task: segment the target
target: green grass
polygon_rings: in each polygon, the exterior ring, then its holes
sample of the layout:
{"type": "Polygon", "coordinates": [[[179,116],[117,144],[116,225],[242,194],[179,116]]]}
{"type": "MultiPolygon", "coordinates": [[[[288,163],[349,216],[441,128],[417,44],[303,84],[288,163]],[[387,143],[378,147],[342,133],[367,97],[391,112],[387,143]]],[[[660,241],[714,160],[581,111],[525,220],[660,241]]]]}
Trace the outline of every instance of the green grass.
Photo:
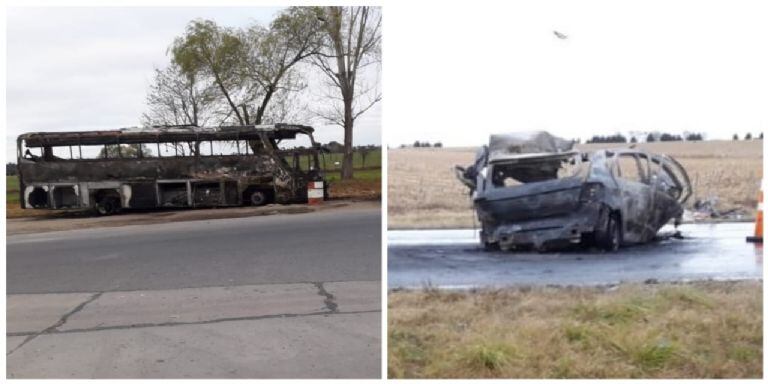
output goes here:
{"type": "MultiPolygon", "coordinates": [[[[381,169],[376,169],[372,170],[355,170],[353,173],[353,178],[359,180],[374,180],[381,179],[381,169]]],[[[325,174],[325,179],[328,181],[336,181],[340,180],[341,172],[329,172],[325,174]]]]}
{"type": "Polygon", "coordinates": [[[6,176],[6,204],[19,204],[19,181],[17,176],[6,176]]]}
{"type": "MultiPolygon", "coordinates": [[[[363,163],[363,155],[359,152],[355,152],[353,155],[353,168],[364,168],[376,167],[381,168],[381,149],[370,151],[365,157],[365,161],[363,163]]],[[[319,156],[320,167],[325,170],[340,170],[343,157],[343,155],[339,153],[324,153],[319,156]],[[338,165],[334,164],[337,162],[339,163],[338,165]]],[[[302,155],[299,160],[301,169],[307,170],[310,163],[310,155],[302,155]]],[[[284,158],[289,164],[293,164],[291,155],[284,158]]]]}

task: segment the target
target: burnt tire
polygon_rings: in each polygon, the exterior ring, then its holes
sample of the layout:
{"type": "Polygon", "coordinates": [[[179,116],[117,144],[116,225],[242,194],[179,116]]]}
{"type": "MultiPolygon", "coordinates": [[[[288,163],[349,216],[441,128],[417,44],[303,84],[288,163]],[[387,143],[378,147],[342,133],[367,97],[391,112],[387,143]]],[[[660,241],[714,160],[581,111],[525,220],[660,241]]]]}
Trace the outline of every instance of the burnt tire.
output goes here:
{"type": "Polygon", "coordinates": [[[114,214],[118,212],[120,208],[120,201],[117,197],[108,196],[100,199],[97,203],[96,210],[101,215],[110,215],[114,214]]]}
{"type": "Polygon", "coordinates": [[[266,192],[259,190],[255,190],[250,194],[249,199],[251,205],[254,206],[258,206],[265,205],[268,201],[268,196],[266,192]]]}
{"type": "Polygon", "coordinates": [[[608,252],[615,252],[620,248],[622,241],[622,233],[620,220],[618,215],[614,214],[608,214],[603,228],[596,238],[596,245],[600,248],[608,252]]]}
{"type": "Polygon", "coordinates": [[[481,230],[480,233],[481,242],[483,246],[483,250],[489,252],[498,251],[500,250],[500,246],[498,242],[490,242],[485,234],[485,230],[481,230]]]}
{"type": "Polygon", "coordinates": [[[499,251],[500,247],[498,243],[492,242],[485,242],[484,240],[483,245],[483,250],[487,252],[492,252],[499,251]]]}

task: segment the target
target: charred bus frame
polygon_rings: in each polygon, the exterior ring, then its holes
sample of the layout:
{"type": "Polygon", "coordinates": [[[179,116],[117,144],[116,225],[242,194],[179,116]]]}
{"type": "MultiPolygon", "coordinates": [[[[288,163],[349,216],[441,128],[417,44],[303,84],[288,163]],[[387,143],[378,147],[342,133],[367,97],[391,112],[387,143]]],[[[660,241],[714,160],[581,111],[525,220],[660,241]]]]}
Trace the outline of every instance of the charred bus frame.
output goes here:
{"type": "Polygon", "coordinates": [[[309,182],[324,181],[318,158],[320,145],[314,141],[312,127],[288,124],[225,126],[219,127],[169,126],[99,131],[27,133],[19,136],[17,144],[21,208],[61,209],[96,208],[101,214],[111,214],[123,208],[195,207],[258,205],[274,202],[283,203],[307,202],[307,186],[309,182]],[[307,135],[311,144],[310,148],[281,150],[277,145],[283,140],[296,139],[297,135],[307,135]],[[237,153],[213,155],[213,142],[235,144],[237,153]],[[82,146],[103,146],[103,157],[83,158],[82,146]],[[69,147],[69,159],[53,156],[55,147],[69,147]],[[156,144],[158,153],[155,157],[142,153],[143,145],[156,144]],[[160,144],[171,144],[174,149],[174,156],[161,156],[160,144]],[[122,145],[137,145],[135,156],[124,156],[122,145]],[[188,144],[190,154],[179,154],[180,144],[188,144]],[[201,146],[210,145],[211,155],[201,155],[201,146]],[[117,156],[110,157],[109,146],[117,146],[117,156]],[[305,155],[309,164],[305,170],[299,165],[305,155]],[[29,149],[40,148],[40,156],[32,154],[29,149]],[[74,147],[78,150],[79,158],[74,157],[74,147]],[[293,160],[290,165],[285,157],[293,160]]]}

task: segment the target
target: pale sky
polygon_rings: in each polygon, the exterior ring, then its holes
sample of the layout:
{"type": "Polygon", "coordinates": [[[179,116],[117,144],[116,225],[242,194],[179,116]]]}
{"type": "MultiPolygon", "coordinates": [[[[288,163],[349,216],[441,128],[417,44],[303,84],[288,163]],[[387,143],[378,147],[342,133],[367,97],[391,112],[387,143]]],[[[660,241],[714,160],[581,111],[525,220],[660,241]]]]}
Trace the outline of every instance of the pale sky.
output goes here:
{"type": "MultiPolygon", "coordinates": [[[[280,8],[252,7],[121,7],[105,8],[83,7],[7,8],[7,88],[6,161],[16,161],[15,139],[24,132],[112,129],[139,125],[141,114],[146,110],[145,99],[147,89],[152,80],[154,68],[164,67],[170,62],[166,52],[174,37],[182,34],[188,22],[196,18],[211,19],[224,26],[241,27],[257,21],[266,26],[280,8]]],[[[355,130],[355,144],[381,144],[381,108],[378,104],[358,119],[355,130]]],[[[343,130],[337,126],[325,126],[313,121],[316,131],[315,138],[322,142],[343,141],[343,130]]],[[[320,83],[309,86],[321,89],[312,93],[320,94],[326,89],[320,83]]]]}
{"type": "Polygon", "coordinates": [[[542,129],[570,138],[632,131],[703,132],[710,138],[730,138],[734,133],[755,135],[768,128],[768,2],[760,1],[518,1],[501,4],[480,1],[459,6],[385,6],[386,31],[384,45],[386,110],[384,139],[391,147],[417,140],[440,141],[449,146],[472,146],[487,143],[489,133],[537,130],[542,129]],[[565,40],[555,37],[554,30],[569,36],[565,40]]]}

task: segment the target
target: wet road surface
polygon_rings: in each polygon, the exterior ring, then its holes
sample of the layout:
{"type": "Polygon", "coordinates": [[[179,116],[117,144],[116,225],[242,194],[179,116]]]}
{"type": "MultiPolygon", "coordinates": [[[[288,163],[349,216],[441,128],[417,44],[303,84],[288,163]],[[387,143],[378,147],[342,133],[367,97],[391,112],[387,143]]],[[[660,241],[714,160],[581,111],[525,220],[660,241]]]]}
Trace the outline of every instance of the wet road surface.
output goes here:
{"type": "MultiPolygon", "coordinates": [[[[716,224],[684,224],[679,227],[684,239],[671,238],[637,246],[623,248],[614,254],[593,250],[582,250],[543,254],[532,252],[484,252],[479,245],[477,232],[473,230],[436,230],[388,231],[388,288],[434,286],[448,288],[469,288],[478,286],[533,285],[594,285],[624,282],[641,282],[649,280],[670,281],[749,279],[762,279],[762,248],[746,242],[745,237],[752,234],[754,227],[753,223],[720,223],[716,224]]],[[[665,227],[660,233],[670,232],[671,228],[665,227]]]]}

